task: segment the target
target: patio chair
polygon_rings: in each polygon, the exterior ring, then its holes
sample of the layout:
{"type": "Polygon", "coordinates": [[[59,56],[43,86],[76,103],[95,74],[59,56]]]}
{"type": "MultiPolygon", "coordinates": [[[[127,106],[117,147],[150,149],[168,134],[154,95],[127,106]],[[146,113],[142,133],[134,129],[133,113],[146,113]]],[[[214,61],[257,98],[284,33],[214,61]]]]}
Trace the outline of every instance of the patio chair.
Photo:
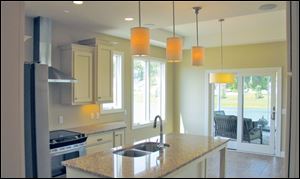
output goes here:
{"type": "MultiPolygon", "coordinates": [[[[215,136],[219,136],[226,137],[234,139],[237,139],[237,116],[231,115],[225,115],[225,112],[223,113],[219,111],[218,113],[217,110],[214,114],[215,130],[215,136]]],[[[243,141],[246,141],[250,143],[251,141],[256,139],[260,139],[260,140],[261,145],[263,141],[262,136],[262,128],[258,126],[257,122],[253,122],[252,119],[247,118],[243,118],[243,141]]]]}

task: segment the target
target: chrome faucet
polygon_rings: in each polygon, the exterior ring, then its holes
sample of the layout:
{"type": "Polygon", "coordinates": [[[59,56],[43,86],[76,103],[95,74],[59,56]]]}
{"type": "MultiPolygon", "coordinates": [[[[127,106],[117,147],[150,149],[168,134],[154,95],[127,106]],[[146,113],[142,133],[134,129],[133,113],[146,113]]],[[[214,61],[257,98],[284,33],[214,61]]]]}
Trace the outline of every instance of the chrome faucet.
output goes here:
{"type": "Polygon", "coordinates": [[[163,148],[164,147],[163,140],[163,126],[162,121],[163,123],[161,116],[157,115],[154,120],[154,124],[153,128],[156,128],[157,124],[156,126],[157,122],[157,119],[161,120],[160,121],[160,142],[158,146],[159,148],[163,148]]]}

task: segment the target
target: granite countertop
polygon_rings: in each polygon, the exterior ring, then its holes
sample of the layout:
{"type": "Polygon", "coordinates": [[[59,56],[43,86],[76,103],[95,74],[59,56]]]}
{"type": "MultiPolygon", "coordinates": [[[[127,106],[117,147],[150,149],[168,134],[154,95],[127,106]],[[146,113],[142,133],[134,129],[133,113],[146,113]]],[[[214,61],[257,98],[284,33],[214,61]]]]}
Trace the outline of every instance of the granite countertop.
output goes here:
{"type": "Polygon", "coordinates": [[[97,124],[90,125],[74,128],[67,129],[69,130],[86,134],[88,135],[101,132],[105,132],[114,130],[126,128],[126,126],[125,122],[113,122],[109,123],[97,124]]]}
{"type": "MultiPolygon", "coordinates": [[[[82,157],[62,162],[64,166],[77,169],[101,177],[110,177],[114,178],[123,177],[129,178],[136,177],[163,177],[173,172],[179,168],[187,164],[229,141],[229,139],[200,136],[184,134],[177,134],[173,133],[164,136],[165,139],[165,143],[170,144],[170,148],[165,148],[162,153],[158,151],[145,156],[132,158],[119,155],[113,154],[114,150],[120,149],[120,147],[118,148],[96,153],[82,157]]],[[[156,141],[157,137],[155,138],[148,139],[137,142],[156,141]]],[[[123,146],[126,148],[130,146],[123,146]]]]}

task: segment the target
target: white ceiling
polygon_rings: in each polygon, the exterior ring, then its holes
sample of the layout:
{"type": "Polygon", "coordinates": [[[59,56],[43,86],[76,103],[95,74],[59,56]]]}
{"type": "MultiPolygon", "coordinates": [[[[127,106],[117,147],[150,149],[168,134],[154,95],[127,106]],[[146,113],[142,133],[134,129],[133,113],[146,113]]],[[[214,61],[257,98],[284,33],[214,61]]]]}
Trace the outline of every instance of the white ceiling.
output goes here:
{"type": "MultiPolygon", "coordinates": [[[[220,26],[218,18],[226,18],[223,24],[224,34],[224,45],[250,44],[257,43],[279,41],[283,41],[286,39],[285,20],[285,1],[175,1],[176,23],[176,33],[184,38],[184,45],[186,49],[195,44],[195,15],[191,7],[198,6],[204,7],[199,14],[199,20],[200,44],[206,47],[219,46],[220,26]],[[259,9],[260,5],[269,3],[276,4],[276,8],[271,10],[263,11],[259,9]]],[[[138,5],[137,1],[87,1],[82,5],[75,5],[70,1],[25,1],[26,16],[43,16],[52,18],[55,21],[70,26],[94,32],[99,32],[125,38],[130,38],[130,28],[138,25],[138,5]],[[124,17],[132,17],[136,19],[130,22],[124,21],[124,17]],[[63,11],[68,9],[69,13],[63,11]]],[[[152,44],[160,46],[165,46],[165,39],[172,34],[172,1],[142,1],[142,24],[155,24],[151,27],[151,40],[152,44]]]]}

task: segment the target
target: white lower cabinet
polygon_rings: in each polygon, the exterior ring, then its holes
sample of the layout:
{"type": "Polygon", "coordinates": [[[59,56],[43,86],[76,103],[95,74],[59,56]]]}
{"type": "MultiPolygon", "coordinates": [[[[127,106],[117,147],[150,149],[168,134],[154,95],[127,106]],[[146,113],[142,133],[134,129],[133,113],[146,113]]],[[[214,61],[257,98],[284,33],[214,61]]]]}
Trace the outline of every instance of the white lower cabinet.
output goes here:
{"type": "Polygon", "coordinates": [[[120,129],[122,130],[118,130],[114,131],[114,147],[124,146],[122,145],[124,145],[125,137],[125,133],[124,129],[120,129]]]}
{"type": "Polygon", "coordinates": [[[114,147],[120,146],[124,144],[124,129],[120,130],[98,133],[88,135],[87,142],[86,150],[87,154],[90,154],[106,150],[110,149],[114,147]]]}

